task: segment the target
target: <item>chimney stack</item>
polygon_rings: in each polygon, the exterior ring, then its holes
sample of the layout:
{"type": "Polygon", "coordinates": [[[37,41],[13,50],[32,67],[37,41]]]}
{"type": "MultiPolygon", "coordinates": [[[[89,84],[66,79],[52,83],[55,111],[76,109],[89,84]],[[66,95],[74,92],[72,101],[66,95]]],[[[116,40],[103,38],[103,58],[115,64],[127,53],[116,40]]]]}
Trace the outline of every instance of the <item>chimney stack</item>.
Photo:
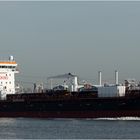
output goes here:
{"type": "Polygon", "coordinates": [[[118,72],[119,71],[115,70],[115,84],[118,85],[118,72]]]}
{"type": "Polygon", "coordinates": [[[100,70],[98,73],[98,80],[100,87],[102,84],[102,74],[100,70]]]}

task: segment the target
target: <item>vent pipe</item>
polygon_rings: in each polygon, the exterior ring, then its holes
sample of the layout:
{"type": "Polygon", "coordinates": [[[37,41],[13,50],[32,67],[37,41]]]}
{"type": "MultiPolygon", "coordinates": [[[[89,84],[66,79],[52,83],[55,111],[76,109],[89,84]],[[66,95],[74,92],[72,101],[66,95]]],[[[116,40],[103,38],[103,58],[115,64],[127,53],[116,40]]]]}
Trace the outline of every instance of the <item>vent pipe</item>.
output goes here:
{"type": "Polygon", "coordinates": [[[116,69],[115,74],[115,84],[118,85],[118,71],[116,69]]]}
{"type": "Polygon", "coordinates": [[[98,80],[100,87],[102,84],[102,74],[100,70],[98,73],[98,80]]]}

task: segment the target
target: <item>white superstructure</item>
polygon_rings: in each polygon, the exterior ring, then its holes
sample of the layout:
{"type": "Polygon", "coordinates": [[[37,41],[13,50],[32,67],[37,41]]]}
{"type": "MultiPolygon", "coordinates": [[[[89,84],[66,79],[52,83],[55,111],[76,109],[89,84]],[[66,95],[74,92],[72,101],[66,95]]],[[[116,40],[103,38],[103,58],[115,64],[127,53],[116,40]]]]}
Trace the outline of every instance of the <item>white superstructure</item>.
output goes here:
{"type": "Polygon", "coordinates": [[[125,96],[125,86],[121,85],[108,85],[104,86],[98,87],[98,97],[116,97],[125,96]]]}
{"type": "Polygon", "coordinates": [[[118,72],[116,69],[115,74],[115,84],[111,85],[112,84],[107,84],[101,85],[101,72],[99,72],[99,77],[100,81],[99,79],[100,83],[99,81],[99,86],[96,86],[98,90],[98,97],[116,97],[125,96],[126,87],[123,85],[119,85],[118,78],[118,72]]]}
{"type": "Polygon", "coordinates": [[[4,61],[0,61],[0,97],[1,99],[5,99],[7,94],[14,94],[15,92],[15,73],[18,73],[17,66],[17,64],[12,55],[11,57],[10,55],[9,60],[4,61]]]}

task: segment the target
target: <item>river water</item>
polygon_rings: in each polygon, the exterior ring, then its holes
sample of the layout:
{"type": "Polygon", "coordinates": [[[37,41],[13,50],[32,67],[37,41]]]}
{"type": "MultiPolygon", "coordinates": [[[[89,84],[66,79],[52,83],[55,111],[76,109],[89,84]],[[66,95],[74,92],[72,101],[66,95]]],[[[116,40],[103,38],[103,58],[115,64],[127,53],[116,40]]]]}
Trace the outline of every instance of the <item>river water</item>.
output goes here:
{"type": "Polygon", "coordinates": [[[118,119],[41,119],[21,118],[0,118],[0,138],[3,139],[55,139],[104,139],[132,139],[136,139],[134,138],[140,139],[140,119],[138,118],[128,118],[122,119],[124,118],[118,119]]]}

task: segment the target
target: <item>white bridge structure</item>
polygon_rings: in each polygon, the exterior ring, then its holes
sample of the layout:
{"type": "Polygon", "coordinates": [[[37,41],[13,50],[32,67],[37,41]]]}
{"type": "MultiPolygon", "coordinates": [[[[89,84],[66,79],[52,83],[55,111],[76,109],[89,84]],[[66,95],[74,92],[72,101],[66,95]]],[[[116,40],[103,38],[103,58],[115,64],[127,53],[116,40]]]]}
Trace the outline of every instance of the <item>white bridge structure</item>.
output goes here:
{"type": "Polygon", "coordinates": [[[1,99],[5,99],[7,94],[15,94],[15,73],[18,73],[19,72],[17,68],[17,64],[16,61],[15,61],[13,56],[11,56],[10,55],[9,60],[0,61],[0,97],[1,99]]]}

